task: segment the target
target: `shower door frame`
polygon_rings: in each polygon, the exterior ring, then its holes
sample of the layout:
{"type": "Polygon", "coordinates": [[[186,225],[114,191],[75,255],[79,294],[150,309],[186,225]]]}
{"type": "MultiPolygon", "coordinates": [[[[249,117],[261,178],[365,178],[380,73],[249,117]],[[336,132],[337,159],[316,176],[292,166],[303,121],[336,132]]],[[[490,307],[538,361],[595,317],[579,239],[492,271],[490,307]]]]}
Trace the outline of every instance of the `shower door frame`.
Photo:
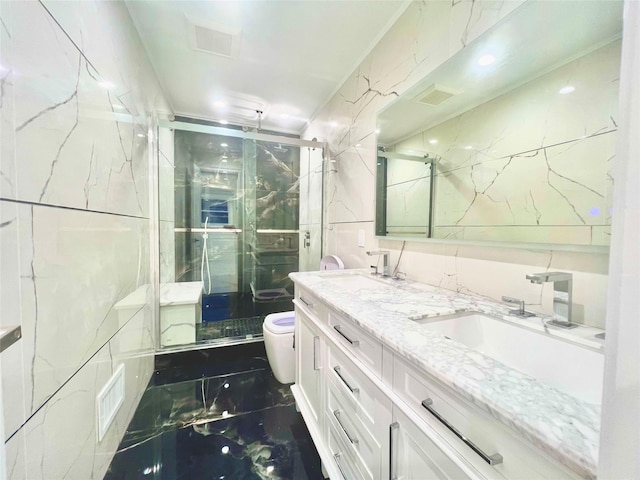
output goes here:
{"type": "MultiPolygon", "coordinates": [[[[155,132],[151,156],[155,159],[151,177],[152,186],[151,193],[153,197],[153,243],[155,247],[151,249],[153,253],[152,264],[155,268],[155,274],[153,280],[155,285],[154,306],[155,319],[154,323],[155,337],[154,346],[156,354],[162,354],[204,349],[231,345],[237,343],[248,343],[245,341],[225,343],[221,345],[202,343],[196,343],[162,347],[161,342],[160,319],[160,300],[159,296],[160,280],[159,270],[160,266],[159,255],[160,250],[159,209],[159,174],[160,154],[157,145],[161,128],[225,136],[257,141],[275,143],[292,147],[320,149],[323,153],[323,162],[326,157],[326,143],[313,140],[307,140],[280,135],[256,132],[166,119],[162,117],[154,122],[155,132]]],[[[320,256],[322,256],[323,248],[322,228],[321,227],[320,250],[320,256]]],[[[321,185],[323,197],[324,195],[324,174],[321,185]]]]}

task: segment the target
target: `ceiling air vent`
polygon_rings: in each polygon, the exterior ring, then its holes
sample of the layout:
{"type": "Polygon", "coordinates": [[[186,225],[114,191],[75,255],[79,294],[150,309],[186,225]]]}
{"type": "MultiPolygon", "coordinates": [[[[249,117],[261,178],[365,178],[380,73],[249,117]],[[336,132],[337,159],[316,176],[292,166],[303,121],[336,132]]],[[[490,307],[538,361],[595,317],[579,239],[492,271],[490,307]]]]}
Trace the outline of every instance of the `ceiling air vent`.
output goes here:
{"type": "Polygon", "coordinates": [[[437,84],[433,84],[414,98],[420,103],[432,106],[437,106],[450,98],[461,93],[461,91],[446,87],[437,84]]]}
{"type": "Polygon", "coordinates": [[[208,24],[188,18],[191,46],[196,50],[229,58],[234,57],[238,32],[223,26],[212,24],[208,24]]]}

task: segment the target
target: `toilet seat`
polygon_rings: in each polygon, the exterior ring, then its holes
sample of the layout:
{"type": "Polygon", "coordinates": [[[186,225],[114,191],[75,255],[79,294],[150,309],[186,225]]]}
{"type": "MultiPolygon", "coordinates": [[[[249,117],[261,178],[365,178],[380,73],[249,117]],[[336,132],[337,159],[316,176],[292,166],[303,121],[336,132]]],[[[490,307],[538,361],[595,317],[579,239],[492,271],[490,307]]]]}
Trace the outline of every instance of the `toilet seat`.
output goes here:
{"type": "Polygon", "coordinates": [[[294,332],[295,316],[293,312],[283,312],[275,314],[271,314],[266,317],[263,325],[265,329],[274,334],[286,334],[294,332]]]}

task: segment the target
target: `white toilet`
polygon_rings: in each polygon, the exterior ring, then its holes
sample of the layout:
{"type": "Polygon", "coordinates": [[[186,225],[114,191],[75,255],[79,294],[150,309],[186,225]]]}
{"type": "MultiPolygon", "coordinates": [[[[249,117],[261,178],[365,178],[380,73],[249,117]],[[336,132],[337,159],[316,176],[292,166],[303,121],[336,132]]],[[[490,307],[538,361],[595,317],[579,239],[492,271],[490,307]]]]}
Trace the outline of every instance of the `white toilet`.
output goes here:
{"type": "Polygon", "coordinates": [[[295,313],[292,311],[284,312],[267,315],[263,323],[263,333],[266,352],[269,363],[276,379],[283,384],[289,384],[295,382],[295,354],[293,342],[294,338],[295,313]]]}

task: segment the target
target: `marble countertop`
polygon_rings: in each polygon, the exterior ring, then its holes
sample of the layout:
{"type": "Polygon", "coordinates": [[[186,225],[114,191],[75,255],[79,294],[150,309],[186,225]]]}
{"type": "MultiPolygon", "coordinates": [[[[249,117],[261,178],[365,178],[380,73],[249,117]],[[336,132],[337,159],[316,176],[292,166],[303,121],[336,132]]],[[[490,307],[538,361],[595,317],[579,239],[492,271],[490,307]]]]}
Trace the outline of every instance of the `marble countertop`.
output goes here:
{"type": "MultiPolygon", "coordinates": [[[[412,281],[399,281],[377,277],[374,281],[366,270],[343,270],[335,271],[290,273],[290,277],[299,285],[309,289],[329,306],[343,313],[390,348],[452,388],[459,394],[515,431],[584,478],[596,478],[599,443],[600,419],[600,406],[582,401],[467,347],[423,328],[415,319],[467,311],[475,311],[502,318],[515,319],[508,316],[508,310],[513,307],[498,303],[488,298],[460,293],[412,281]],[[350,287],[345,287],[344,275],[365,275],[361,288],[357,286],[358,282],[352,282],[350,287]]],[[[591,340],[596,329],[581,328],[582,334],[573,339],[594,349],[603,349],[603,342],[591,340]]],[[[567,336],[576,334],[553,330],[556,336],[567,336]]]]}

